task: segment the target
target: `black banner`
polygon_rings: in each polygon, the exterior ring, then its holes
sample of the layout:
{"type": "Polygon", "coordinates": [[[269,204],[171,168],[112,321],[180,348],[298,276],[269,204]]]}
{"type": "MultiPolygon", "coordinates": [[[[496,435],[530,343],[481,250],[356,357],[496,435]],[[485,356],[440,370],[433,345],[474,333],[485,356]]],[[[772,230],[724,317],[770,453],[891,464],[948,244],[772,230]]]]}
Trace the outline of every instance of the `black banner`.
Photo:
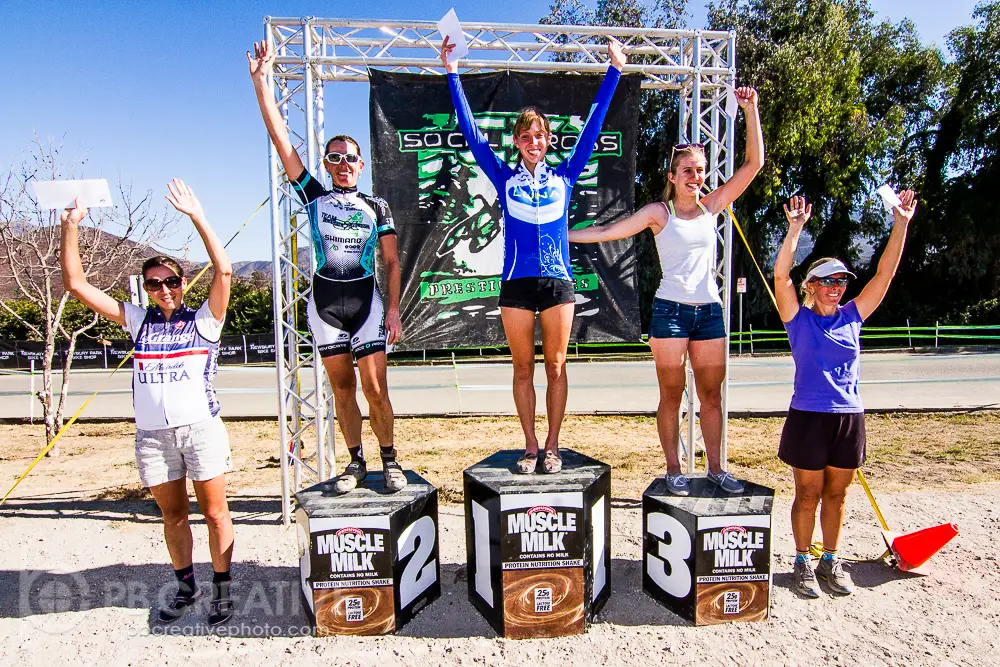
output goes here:
{"type": "MultiPolygon", "coordinates": [[[[474,161],[457,126],[447,81],[442,77],[370,71],[370,103],[374,191],[388,201],[396,224],[403,280],[400,306],[405,335],[399,350],[505,345],[497,302],[503,261],[501,212],[495,189],[474,161]]],[[[555,165],[569,154],[582,127],[603,77],[502,72],[461,77],[470,105],[492,144],[506,150],[506,159],[513,164],[518,154],[511,141],[513,124],[521,108],[534,104],[550,118],[555,139],[546,156],[555,165]]],[[[578,296],[572,338],[578,342],[635,341],[640,338],[635,250],[631,238],[606,244],[571,245],[571,262],[578,296]]],[[[607,222],[631,212],[634,204],[636,134],[640,75],[622,76],[587,169],[574,187],[568,218],[571,229],[607,222]]]]}

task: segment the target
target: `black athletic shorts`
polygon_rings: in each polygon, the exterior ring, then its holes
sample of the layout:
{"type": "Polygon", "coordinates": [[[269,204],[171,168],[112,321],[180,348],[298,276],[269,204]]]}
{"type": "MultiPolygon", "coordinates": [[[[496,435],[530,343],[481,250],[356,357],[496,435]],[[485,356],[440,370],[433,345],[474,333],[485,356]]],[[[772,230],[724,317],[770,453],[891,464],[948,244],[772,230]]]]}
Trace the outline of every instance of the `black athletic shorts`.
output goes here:
{"type": "Polygon", "coordinates": [[[383,303],[374,276],[348,281],[333,281],[314,274],[312,292],[307,308],[307,321],[321,357],[350,353],[357,359],[386,350],[386,334],[383,303]]]}
{"type": "Polygon", "coordinates": [[[866,459],[866,437],[864,413],[833,413],[802,411],[789,407],[780,442],[778,456],[785,463],[796,468],[816,471],[824,469],[828,466],[846,469],[859,469],[866,459]]]}
{"type": "Polygon", "coordinates": [[[499,296],[499,306],[504,307],[518,308],[536,312],[542,312],[557,305],[575,302],[575,291],[573,281],[553,278],[537,277],[526,277],[502,281],[499,296]]]}

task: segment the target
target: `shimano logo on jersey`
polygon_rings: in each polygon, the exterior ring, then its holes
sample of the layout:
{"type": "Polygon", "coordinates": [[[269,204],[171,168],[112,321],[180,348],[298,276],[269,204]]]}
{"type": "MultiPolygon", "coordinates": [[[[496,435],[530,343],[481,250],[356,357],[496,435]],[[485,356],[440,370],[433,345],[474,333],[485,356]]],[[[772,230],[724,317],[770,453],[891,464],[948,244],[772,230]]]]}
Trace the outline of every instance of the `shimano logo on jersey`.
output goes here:
{"type": "Polygon", "coordinates": [[[324,234],[323,239],[328,242],[337,243],[348,245],[363,245],[365,240],[357,237],[339,237],[328,234],[324,234]]]}

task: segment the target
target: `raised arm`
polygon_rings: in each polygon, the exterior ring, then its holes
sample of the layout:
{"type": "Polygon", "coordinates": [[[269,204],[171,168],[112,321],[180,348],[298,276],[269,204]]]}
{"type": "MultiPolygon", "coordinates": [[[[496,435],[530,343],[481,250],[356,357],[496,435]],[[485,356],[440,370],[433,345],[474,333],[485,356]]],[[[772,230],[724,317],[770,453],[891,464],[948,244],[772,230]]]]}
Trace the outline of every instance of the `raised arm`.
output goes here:
{"type": "Polygon", "coordinates": [[[178,211],[189,216],[202,239],[214,268],[214,274],[208,297],[209,307],[216,320],[220,323],[224,321],[229,302],[232,274],[232,266],[224,247],[205,217],[201,204],[188,185],[178,179],[174,179],[168,186],[169,194],[165,197],[178,211]]]}
{"type": "Polygon", "coordinates": [[[94,312],[125,327],[125,316],[123,304],[89,283],[83,268],[79,252],[78,229],[79,222],[87,215],[89,209],[79,206],[79,201],[74,201],[74,208],[64,210],[60,217],[61,225],[60,258],[64,288],[72,294],[94,312]]]}
{"type": "Polygon", "coordinates": [[[291,143],[287,128],[276,103],[269,80],[273,68],[274,54],[270,42],[266,40],[254,44],[254,55],[247,52],[250,74],[265,126],[288,178],[297,179],[301,177],[305,169],[300,157],[291,143]]]}
{"type": "Polygon", "coordinates": [[[764,144],[758,109],[758,92],[752,87],[740,87],[735,90],[736,100],[744,112],[746,123],[746,138],[745,161],[728,181],[702,199],[702,202],[715,216],[723,211],[743,193],[763,166],[765,153],[764,144]]]}
{"type": "Polygon", "coordinates": [[[476,123],[466,98],[458,73],[458,65],[457,61],[449,63],[446,58],[454,47],[446,37],[441,48],[440,58],[447,73],[449,86],[459,128],[463,135],[469,148],[478,164],[498,189],[502,187],[497,185],[501,180],[503,163],[493,151],[487,139],[476,123]]]}
{"type": "Polygon", "coordinates": [[[894,223],[887,245],[880,258],[875,276],[866,285],[854,301],[861,318],[866,320],[881,303],[896,272],[904,247],[907,228],[914,214],[917,202],[914,192],[908,190],[900,193],[901,205],[893,207],[894,223]]]}
{"type": "Polygon", "coordinates": [[[592,154],[595,143],[600,132],[623,69],[627,61],[622,44],[616,40],[610,39],[608,46],[610,64],[589,113],[583,129],[576,143],[566,161],[567,173],[574,184],[585,168],[592,154]]]}
{"type": "Polygon", "coordinates": [[[811,215],[811,204],[807,204],[805,197],[793,197],[788,204],[784,206],[785,215],[789,223],[789,228],[776,259],[774,270],[775,293],[780,317],[783,322],[790,322],[796,315],[800,307],[796,289],[790,275],[801,231],[811,215]]]}
{"type": "Polygon", "coordinates": [[[662,228],[666,221],[663,215],[663,205],[657,202],[647,205],[630,216],[607,225],[596,225],[576,230],[569,230],[568,235],[569,242],[578,243],[591,243],[615,240],[630,237],[649,227],[654,228],[654,233],[662,228]]]}

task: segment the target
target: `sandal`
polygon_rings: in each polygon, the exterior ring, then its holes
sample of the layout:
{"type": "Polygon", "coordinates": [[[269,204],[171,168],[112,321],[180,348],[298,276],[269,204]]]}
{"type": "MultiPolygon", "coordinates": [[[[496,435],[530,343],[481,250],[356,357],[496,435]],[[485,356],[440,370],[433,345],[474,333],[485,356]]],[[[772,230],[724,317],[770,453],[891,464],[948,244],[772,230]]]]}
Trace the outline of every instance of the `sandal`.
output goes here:
{"type": "Polygon", "coordinates": [[[562,460],[558,451],[552,450],[546,450],[543,465],[544,473],[552,474],[560,472],[562,469],[562,460]]]}
{"type": "Polygon", "coordinates": [[[538,457],[537,452],[525,452],[517,461],[515,467],[515,472],[519,474],[531,474],[535,472],[537,467],[538,457]]]}

